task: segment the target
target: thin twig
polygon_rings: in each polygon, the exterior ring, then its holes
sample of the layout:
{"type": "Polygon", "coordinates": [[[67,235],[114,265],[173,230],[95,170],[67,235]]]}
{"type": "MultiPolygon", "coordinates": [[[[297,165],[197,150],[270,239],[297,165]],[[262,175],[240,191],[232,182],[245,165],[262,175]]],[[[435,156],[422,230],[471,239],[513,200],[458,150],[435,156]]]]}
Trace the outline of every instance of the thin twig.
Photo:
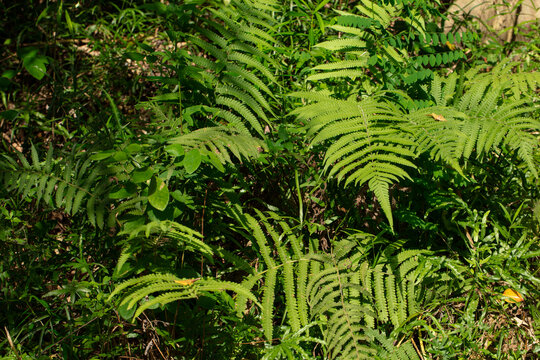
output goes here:
{"type": "MultiPolygon", "coordinates": [[[[152,337],[152,341],[156,347],[158,351],[164,360],[168,360],[167,359],[162,352],[154,337],[152,337]]],[[[143,314],[150,325],[155,334],[157,334],[156,328],[155,328],[153,323],[143,311],[143,314]]]]}
{"type": "Polygon", "coordinates": [[[273,338],[275,339],[270,339],[270,341],[266,340],[260,340],[256,341],[244,342],[238,343],[241,345],[254,345],[260,343],[266,343],[268,342],[273,343],[275,341],[281,340],[281,338],[273,338]]]}
{"type": "Polygon", "coordinates": [[[159,346],[155,340],[155,338],[152,338],[152,340],[154,343],[156,347],[156,348],[164,360],[168,360],[167,359],[162,352],[159,347],[159,346]]]}
{"type": "Polygon", "coordinates": [[[7,339],[10,345],[10,346],[18,360],[22,360],[21,356],[20,355],[15,347],[11,337],[9,331],[5,325],[4,328],[6,333],[7,339]]]}
{"type": "Polygon", "coordinates": [[[424,360],[424,356],[423,358],[422,354],[416,344],[413,338],[411,338],[411,341],[417,353],[420,357],[421,360],[424,360]]]}

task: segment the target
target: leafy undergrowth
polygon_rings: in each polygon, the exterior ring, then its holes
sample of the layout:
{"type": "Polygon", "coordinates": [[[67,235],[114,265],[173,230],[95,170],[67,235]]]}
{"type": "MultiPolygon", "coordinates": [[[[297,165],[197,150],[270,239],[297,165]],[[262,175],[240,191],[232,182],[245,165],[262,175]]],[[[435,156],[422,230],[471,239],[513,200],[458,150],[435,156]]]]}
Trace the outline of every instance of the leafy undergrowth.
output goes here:
{"type": "Polygon", "coordinates": [[[473,18],[448,33],[443,31],[444,6],[434,1],[294,1],[252,0],[153,2],[143,0],[38,2],[29,0],[0,5],[0,91],[3,107],[0,113],[0,239],[4,253],[0,265],[0,358],[5,359],[488,359],[535,359],[540,352],[540,254],[539,113],[538,28],[534,23],[513,44],[482,40],[473,18]]]}

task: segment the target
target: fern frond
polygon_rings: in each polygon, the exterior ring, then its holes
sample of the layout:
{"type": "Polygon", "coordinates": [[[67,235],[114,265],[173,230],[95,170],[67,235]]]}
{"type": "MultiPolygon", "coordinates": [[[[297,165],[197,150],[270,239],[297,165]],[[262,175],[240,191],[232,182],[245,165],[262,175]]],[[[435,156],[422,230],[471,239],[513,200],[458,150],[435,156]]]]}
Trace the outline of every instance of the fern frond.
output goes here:
{"type": "Polygon", "coordinates": [[[261,314],[263,331],[265,335],[266,339],[270,341],[273,337],[273,321],[274,319],[273,312],[275,296],[275,289],[277,281],[277,268],[273,267],[268,269],[267,273],[265,277],[265,281],[263,297],[262,304],[262,312],[261,314]]]}
{"type": "MultiPolygon", "coordinates": [[[[265,274],[263,273],[258,273],[256,274],[250,274],[243,280],[241,284],[245,289],[250,290],[262,279],[265,274]]],[[[237,315],[241,317],[247,305],[248,300],[249,300],[247,296],[243,296],[242,294],[239,294],[236,301],[235,308],[237,315]]],[[[263,302],[264,305],[264,299],[263,302]]]]}
{"type": "Polygon", "coordinates": [[[363,29],[379,24],[376,20],[369,17],[360,16],[355,14],[348,13],[343,11],[335,10],[338,14],[342,15],[337,18],[337,24],[341,26],[359,29],[363,29]]]}
{"type": "Polygon", "coordinates": [[[512,97],[508,98],[504,95],[514,86],[511,80],[502,77],[499,70],[489,73],[478,73],[482,68],[474,68],[465,75],[470,79],[464,93],[460,96],[459,101],[452,101],[453,97],[458,96],[455,92],[456,76],[452,75],[446,79],[435,77],[431,87],[431,94],[438,106],[419,110],[409,113],[408,118],[412,127],[407,127],[412,132],[420,150],[429,152],[434,159],[441,159],[460,171],[459,160],[468,158],[475,152],[479,158],[501,146],[505,146],[516,152],[534,176],[538,177],[538,167],[533,158],[534,149],[538,148],[538,142],[534,134],[540,130],[540,121],[528,115],[537,111],[538,107],[530,103],[530,99],[525,99],[512,97]],[[455,107],[445,107],[451,100],[455,107]]]}
{"type": "Polygon", "coordinates": [[[317,98],[316,102],[297,109],[292,112],[300,119],[309,121],[307,125],[310,134],[316,134],[312,143],[320,143],[330,139],[335,140],[327,149],[324,160],[325,171],[331,176],[336,175],[338,180],[345,179],[345,185],[353,182],[359,186],[366,182],[375,194],[389,221],[392,225],[391,207],[388,191],[391,183],[410,177],[404,168],[415,168],[414,164],[409,160],[415,157],[412,147],[415,143],[403,136],[398,126],[401,121],[398,110],[388,105],[375,97],[367,98],[360,101],[346,100],[339,100],[323,96],[317,98]]]}
{"type": "MultiPolygon", "coordinates": [[[[398,353],[398,348],[394,349],[392,342],[383,337],[374,336],[375,319],[380,323],[390,322],[397,329],[416,313],[416,307],[411,306],[411,299],[417,304],[416,298],[420,291],[421,280],[417,273],[418,257],[423,251],[413,250],[404,251],[387,259],[382,263],[372,267],[350,246],[353,241],[345,240],[334,245],[336,249],[349,249],[337,251],[327,260],[327,268],[309,280],[307,291],[312,317],[325,316],[327,320],[322,332],[331,358],[364,358],[388,351],[398,353]],[[374,342],[375,337],[384,347],[374,342]]],[[[404,349],[400,355],[406,360],[411,353],[404,349]]]]}
{"type": "Polygon", "coordinates": [[[376,359],[384,360],[388,359],[405,360],[414,360],[419,359],[419,357],[415,350],[413,346],[410,342],[403,343],[399,347],[395,346],[393,341],[385,336],[384,334],[375,329],[365,329],[365,333],[370,339],[372,344],[377,347],[377,352],[375,355],[376,359]]]}
{"type": "Polygon", "coordinates": [[[316,325],[316,323],[311,323],[293,333],[287,331],[282,338],[279,344],[271,346],[266,348],[265,353],[262,359],[266,360],[286,358],[291,359],[299,358],[304,359],[314,359],[314,357],[304,350],[300,345],[301,342],[308,342],[317,343],[324,346],[325,342],[319,339],[303,334],[307,333],[312,326],[316,325]],[[295,355],[296,352],[299,355],[295,355]]]}
{"type": "Polygon", "coordinates": [[[258,272],[247,280],[251,287],[260,278],[264,280],[262,288],[263,297],[262,302],[262,320],[263,330],[268,340],[272,339],[274,318],[275,318],[274,305],[276,286],[280,283],[283,288],[285,300],[285,311],[287,315],[287,322],[294,333],[298,331],[309,323],[309,313],[305,296],[309,265],[309,259],[305,254],[304,246],[300,237],[295,236],[295,230],[291,229],[283,218],[273,212],[263,213],[258,210],[256,218],[250,215],[234,212],[233,215],[251,235],[253,240],[257,243],[264,265],[258,272]],[[277,260],[271,255],[275,252],[278,256],[277,260]]]}
{"type": "Polygon", "coordinates": [[[116,294],[125,293],[119,305],[126,304],[128,308],[133,308],[135,305],[148,297],[158,293],[159,295],[142,303],[134,314],[134,318],[140,315],[143,311],[156,304],[164,305],[171,302],[186,299],[193,298],[205,292],[215,292],[232,291],[248,298],[258,305],[257,298],[247,289],[240,284],[212,279],[181,279],[171,274],[152,274],[128,280],[117,286],[108,298],[109,302],[116,294]]]}
{"type": "Polygon", "coordinates": [[[277,81],[274,72],[277,65],[275,61],[268,53],[273,50],[277,42],[273,35],[275,31],[268,23],[272,17],[264,10],[268,5],[256,10],[246,3],[236,3],[216,9],[209,9],[212,14],[209,19],[203,19],[201,27],[197,29],[198,33],[190,36],[189,41],[207,56],[196,55],[192,56],[193,63],[202,69],[193,76],[198,79],[202,78],[208,80],[211,87],[219,94],[215,99],[216,107],[210,108],[216,117],[237,128],[240,132],[248,134],[250,129],[254,130],[260,137],[264,136],[263,126],[259,120],[263,120],[268,124],[268,118],[263,109],[271,113],[271,107],[266,98],[274,98],[274,92],[270,89],[270,85],[275,85],[277,81]]]}
{"type": "Polygon", "coordinates": [[[263,135],[263,130],[260,124],[257,119],[251,111],[240,102],[232,98],[221,96],[217,96],[215,100],[217,104],[226,106],[234,110],[239,114],[256,130],[258,134],[263,135]]]}
{"type": "Polygon", "coordinates": [[[323,42],[316,45],[318,47],[331,51],[340,51],[348,49],[363,49],[367,47],[367,42],[359,39],[351,38],[342,38],[340,39],[336,39],[323,42]]]}
{"type": "Polygon", "coordinates": [[[177,246],[180,246],[189,251],[194,251],[203,255],[210,259],[214,253],[212,247],[204,242],[202,234],[188,227],[172,221],[155,221],[130,229],[128,231],[124,230],[118,234],[122,235],[129,235],[130,239],[137,237],[144,236],[147,238],[160,239],[166,239],[170,241],[174,240],[177,246]]]}
{"type": "Polygon", "coordinates": [[[224,80],[225,83],[229,83],[235,86],[239,89],[245,92],[255,99],[258,103],[261,106],[268,111],[271,112],[271,107],[268,102],[257,88],[251,84],[247,81],[240,77],[225,75],[224,80]]]}
{"type": "Polygon", "coordinates": [[[0,162],[0,181],[8,191],[13,191],[24,197],[35,196],[38,204],[42,201],[51,207],[56,208],[63,207],[65,212],[71,215],[78,213],[84,207],[92,224],[100,228],[104,226],[103,216],[107,209],[107,194],[111,187],[107,177],[110,172],[107,168],[94,161],[86,155],[75,155],[75,151],[70,155],[62,159],[54,160],[52,147],[48,150],[45,161],[40,161],[37,149],[32,145],[30,150],[31,164],[22,154],[16,153],[19,163],[5,153],[0,162]]]}
{"type": "Polygon", "coordinates": [[[345,70],[333,71],[323,72],[316,74],[311,75],[306,78],[307,81],[316,81],[324,79],[329,79],[346,78],[355,79],[364,75],[366,73],[362,70],[348,69],[343,69],[345,70]]]}

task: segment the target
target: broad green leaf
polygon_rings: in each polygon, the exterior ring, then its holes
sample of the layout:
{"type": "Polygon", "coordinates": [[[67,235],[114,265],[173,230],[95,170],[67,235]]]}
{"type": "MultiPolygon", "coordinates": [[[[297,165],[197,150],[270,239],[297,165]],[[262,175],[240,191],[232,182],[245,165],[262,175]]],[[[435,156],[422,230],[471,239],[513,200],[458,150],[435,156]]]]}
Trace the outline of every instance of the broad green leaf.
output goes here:
{"type": "Polygon", "coordinates": [[[117,161],[124,161],[128,159],[128,156],[126,152],[122,151],[118,151],[114,154],[113,158],[117,161]]]}
{"type": "Polygon", "coordinates": [[[137,190],[136,186],[132,183],[128,183],[126,186],[121,188],[117,191],[110,193],[109,196],[110,199],[120,199],[127,198],[134,194],[137,190]]]}
{"type": "Polygon", "coordinates": [[[118,310],[118,314],[125,320],[131,320],[131,319],[135,313],[136,309],[136,308],[134,305],[132,308],[128,308],[129,303],[124,303],[116,310],[118,310]]]}
{"type": "Polygon", "coordinates": [[[138,144],[134,143],[130,144],[123,150],[129,154],[137,153],[141,152],[142,146],[138,144]]]}
{"type": "Polygon", "coordinates": [[[158,210],[163,211],[167,207],[169,200],[169,191],[166,184],[161,178],[154,176],[151,181],[149,191],[148,200],[151,205],[158,210]]]}
{"type": "Polygon", "coordinates": [[[120,199],[127,198],[130,194],[128,190],[124,188],[121,189],[115,192],[109,194],[109,198],[112,199],[120,199]]]}
{"type": "Polygon", "coordinates": [[[48,64],[48,58],[44,56],[39,54],[37,49],[33,47],[28,47],[20,50],[20,56],[23,62],[24,68],[34,77],[40,81],[45,75],[47,70],[45,65],[48,64]]]}
{"type": "Polygon", "coordinates": [[[165,147],[165,151],[172,155],[172,156],[179,157],[183,155],[185,153],[182,145],[178,144],[172,144],[165,147]]]}
{"type": "Polygon", "coordinates": [[[94,153],[91,157],[92,160],[102,160],[110,157],[114,155],[117,152],[114,150],[107,150],[105,151],[99,152],[95,154],[94,153]]]}
{"type": "Polygon", "coordinates": [[[140,183],[144,182],[148,180],[152,177],[154,173],[153,169],[146,167],[147,168],[138,169],[134,171],[133,171],[131,179],[134,183],[140,183]]]}
{"type": "Polygon", "coordinates": [[[143,61],[145,57],[143,54],[136,52],[126,52],[125,54],[127,58],[128,58],[135,61],[143,61]]]}
{"type": "Polygon", "coordinates": [[[196,149],[191,149],[185,156],[184,161],[183,159],[183,164],[187,172],[190,174],[196,171],[200,165],[202,160],[200,152],[196,149]]]}
{"type": "Polygon", "coordinates": [[[436,56],[433,54],[431,54],[429,58],[429,62],[431,66],[435,66],[436,64],[436,56]]]}
{"type": "Polygon", "coordinates": [[[1,76],[5,78],[10,79],[14,78],[17,72],[15,70],[9,69],[11,70],[5,70],[2,74],[1,76]]]}

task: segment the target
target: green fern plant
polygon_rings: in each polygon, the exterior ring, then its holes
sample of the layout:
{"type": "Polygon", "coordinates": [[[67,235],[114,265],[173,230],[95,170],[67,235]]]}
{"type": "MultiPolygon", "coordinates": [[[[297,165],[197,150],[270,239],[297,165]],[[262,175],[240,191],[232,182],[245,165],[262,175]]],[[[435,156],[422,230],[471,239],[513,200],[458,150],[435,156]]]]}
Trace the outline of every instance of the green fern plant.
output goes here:
{"type": "Polygon", "coordinates": [[[292,112],[299,120],[307,122],[308,135],[314,135],[312,144],[332,142],[327,148],[324,160],[324,170],[328,172],[328,176],[336,176],[339,181],[344,180],[345,184],[353,183],[360,185],[367,183],[376,196],[391,225],[393,224],[389,192],[389,188],[392,183],[404,178],[410,178],[405,168],[416,168],[411,161],[416,155],[412,148],[415,142],[403,136],[400,125],[403,121],[399,110],[390,103],[386,102],[379,96],[374,96],[358,101],[354,99],[342,100],[335,99],[323,93],[295,93],[291,95],[314,101],[313,103],[297,109],[292,112]]]}
{"type": "Polygon", "coordinates": [[[400,359],[417,359],[416,354],[410,343],[403,344],[399,352],[386,337],[374,329],[387,323],[392,324],[394,328],[398,328],[420,311],[420,288],[421,280],[416,270],[419,263],[418,257],[422,252],[418,250],[410,250],[404,251],[373,267],[367,262],[362,260],[364,255],[356,250],[356,242],[344,240],[334,244],[335,253],[318,258],[325,264],[325,269],[311,278],[307,287],[308,299],[312,316],[326,319],[323,330],[329,358],[351,358],[358,359],[369,358],[380,352],[373,339],[379,340],[389,352],[398,355],[400,359]]]}
{"type": "Polygon", "coordinates": [[[109,203],[107,196],[112,186],[107,176],[111,174],[110,170],[96,162],[89,156],[85,154],[76,154],[79,148],[75,147],[71,154],[65,158],[54,159],[53,146],[49,146],[45,160],[41,160],[36,147],[32,145],[30,149],[30,162],[20,153],[16,154],[18,162],[12,157],[4,154],[0,161],[0,181],[8,191],[19,193],[23,198],[29,196],[36,199],[36,204],[43,202],[53,208],[62,208],[66,213],[73,215],[80,212],[84,209],[89,221],[93,224],[102,228],[104,225],[109,203]]]}
{"type": "Polygon", "coordinates": [[[444,161],[460,171],[459,161],[468,159],[475,152],[477,159],[489,155],[494,151],[502,147],[516,152],[518,156],[525,164],[534,177],[538,177],[538,165],[534,159],[534,154],[538,147],[537,133],[540,129],[540,121],[532,115],[538,110],[538,106],[526,98],[516,97],[516,89],[531,86],[537,89],[539,77],[532,74],[529,80],[526,76],[510,76],[508,68],[503,72],[496,68],[494,72],[477,74],[479,68],[474,68],[465,75],[467,81],[462,92],[457,91],[457,74],[451,74],[446,80],[436,75],[431,85],[431,95],[436,106],[411,111],[407,116],[409,123],[405,126],[407,130],[412,132],[420,152],[429,152],[432,158],[444,161]]]}
{"type": "Polygon", "coordinates": [[[389,359],[394,360],[412,360],[421,359],[418,354],[411,341],[397,345],[383,333],[382,333],[375,329],[365,328],[364,331],[370,342],[372,347],[376,348],[376,353],[374,353],[374,359],[383,360],[389,359]]]}
{"type": "MultiPolygon", "coordinates": [[[[268,342],[274,338],[275,306],[276,291],[282,284],[286,318],[292,334],[300,334],[314,321],[318,322],[324,337],[319,343],[324,344],[329,358],[363,358],[379,354],[384,354],[389,345],[387,338],[380,333],[365,331],[389,324],[395,329],[399,328],[419,312],[421,301],[421,279],[416,270],[421,252],[417,250],[404,251],[373,267],[364,259],[364,254],[358,250],[357,242],[351,239],[337,242],[333,245],[334,254],[322,254],[316,251],[314,243],[306,249],[301,237],[297,237],[284,219],[273,212],[264,213],[258,212],[256,217],[244,214],[237,209],[230,214],[237,219],[255,242],[264,261],[264,267],[261,266],[243,281],[242,286],[248,289],[254,288],[258,282],[262,282],[261,318],[264,332],[268,342]],[[370,344],[369,336],[377,340],[370,344]],[[380,348],[374,345],[380,341],[380,348]]],[[[297,343],[304,337],[293,337],[294,341],[286,336],[282,339],[282,345],[273,345],[268,350],[268,357],[280,357],[285,351],[302,353],[297,343]]],[[[407,341],[396,354],[402,359],[417,359],[411,344],[407,341]]],[[[241,294],[237,303],[240,312],[248,298],[241,299],[241,294]]],[[[313,341],[313,337],[308,335],[309,341],[313,341]]]]}
{"type": "Polygon", "coordinates": [[[120,232],[119,235],[128,235],[124,246],[116,266],[115,274],[120,274],[125,264],[138,253],[143,252],[148,249],[158,245],[163,246],[164,243],[173,243],[175,248],[187,251],[199,253],[211,261],[214,254],[214,249],[209,245],[203,242],[203,236],[199,233],[185,226],[172,221],[154,221],[147,224],[131,227],[120,232]]]}
{"type": "MultiPolygon", "coordinates": [[[[239,298],[248,299],[260,306],[256,297],[242,284],[211,278],[206,279],[194,278],[183,279],[171,274],[155,273],[127,280],[116,287],[109,297],[109,302],[118,294],[122,299],[118,306],[124,306],[128,309],[136,308],[134,319],[147,309],[159,305],[163,306],[168,303],[197,297],[207,292],[216,292],[231,291],[237,294],[239,298]]],[[[129,238],[118,261],[115,272],[116,276],[122,276],[122,270],[126,262],[136,254],[144,250],[144,246],[153,246],[157,243],[168,242],[185,251],[203,255],[211,262],[214,255],[221,255],[227,259],[232,259],[233,263],[243,261],[224,250],[215,248],[203,242],[201,234],[183,225],[170,221],[157,221],[124,231],[120,235],[129,234],[129,238]],[[130,241],[141,237],[145,237],[148,241],[144,242],[130,241]]]]}
{"type": "MultiPolygon", "coordinates": [[[[254,240],[264,261],[264,270],[260,269],[249,276],[242,283],[244,287],[250,289],[256,285],[259,280],[264,279],[261,313],[263,330],[267,340],[273,339],[274,328],[273,323],[275,319],[274,306],[276,288],[278,281],[282,283],[285,296],[285,303],[288,323],[295,334],[303,327],[308,325],[308,313],[305,289],[309,272],[308,261],[301,236],[296,236],[285,220],[274,213],[269,213],[267,217],[262,212],[257,212],[257,218],[247,214],[243,214],[237,209],[232,209],[231,214],[248,232],[248,236],[254,240]],[[274,251],[278,256],[276,260],[273,255],[274,251]],[[276,222],[276,227],[271,223],[276,222]]],[[[239,300],[239,311],[243,310],[246,298],[239,300]]]]}
{"type": "Polygon", "coordinates": [[[488,71],[481,72],[485,69],[485,66],[478,66],[472,68],[464,74],[465,77],[464,86],[470,86],[479,81],[489,78],[493,83],[493,85],[501,84],[505,91],[515,99],[526,99],[530,101],[538,98],[537,90],[540,83],[540,74],[537,72],[526,72],[522,70],[522,64],[512,61],[512,57],[508,57],[500,62],[488,71]]]}
{"type": "Polygon", "coordinates": [[[301,346],[301,343],[306,342],[319,344],[323,346],[325,345],[324,341],[318,338],[307,335],[304,333],[308,332],[310,327],[316,325],[316,323],[312,323],[305,326],[295,333],[291,333],[289,328],[285,333],[280,340],[279,344],[269,346],[265,349],[265,353],[262,359],[264,360],[281,359],[316,359],[312,355],[301,346]]]}
{"type": "Polygon", "coordinates": [[[224,124],[233,128],[241,134],[248,135],[251,129],[260,136],[264,136],[264,126],[272,126],[267,114],[274,114],[269,99],[274,99],[274,93],[269,86],[278,84],[274,74],[277,67],[276,61],[267,52],[274,50],[274,45],[277,41],[272,37],[274,20],[269,14],[279,8],[271,2],[253,4],[234,0],[218,9],[212,9],[212,16],[202,21],[202,26],[197,28],[198,34],[189,36],[189,43],[195,47],[195,54],[190,56],[188,61],[194,63],[200,70],[193,78],[206,84],[212,89],[212,104],[205,107],[205,111],[224,124]]]}
{"type": "Polygon", "coordinates": [[[296,109],[292,112],[301,121],[307,123],[308,134],[313,136],[312,144],[327,144],[323,167],[329,176],[336,176],[339,181],[344,180],[345,185],[352,183],[359,185],[366,183],[376,196],[391,226],[393,225],[389,190],[390,184],[411,176],[406,170],[415,168],[414,160],[420,153],[428,153],[434,161],[444,161],[462,174],[462,162],[470,157],[474,151],[479,159],[502,147],[515,151],[534,177],[538,176],[538,166],[533,157],[538,148],[537,133],[540,129],[540,121],[532,115],[539,107],[527,98],[516,98],[516,89],[525,86],[537,86],[537,75],[526,81],[522,75],[515,80],[508,80],[509,67],[505,72],[498,68],[493,74],[476,74],[480,69],[473,69],[465,75],[467,82],[458,89],[458,74],[452,74],[445,79],[436,75],[430,85],[431,106],[422,105],[408,112],[402,110],[380,95],[357,100],[353,97],[343,101],[330,96],[328,91],[294,93],[290,95],[312,101],[311,103],[296,109]]]}
{"type": "Polygon", "coordinates": [[[170,274],[151,274],[128,280],[116,287],[109,297],[109,301],[118,294],[122,294],[122,299],[118,306],[126,305],[127,309],[137,308],[133,318],[138,317],[141,313],[147,309],[157,305],[163,306],[171,302],[188,299],[195,298],[207,292],[216,292],[231,291],[244,296],[253,301],[255,304],[260,305],[254,295],[244,287],[239,284],[233,282],[211,279],[181,279],[174,275],[170,274]],[[152,295],[153,299],[147,299],[152,295]]]}
{"type": "Polygon", "coordinates": [[[337,55],[335,61],[319,65],[312,68],[316,73],[306,77],[310,81],[352,79],[360,79],[363,83],[363,87],[353,87],[371,93],[373,78],[384,83],[387,88],[391,89],[424,81],[432,76],[433,72],[428,66],[434,68],[443,64],[447,65],[465,57],[464,51],[455,48],[461,42],[475,40],[473,33],[450,34],[428,32],[425,19],[426,11],[424,2],[391,2],[364,0],[354,7],[357,13],[335,10],[339,14],[329,28],[338,32],[338,37],[317,44],[318,48],[324,49],[337,55]]]}
{"type": "Polygon", "coordinates": [[[228,164],[234,164],[234,158],[241,162],[244,159],[250,160],[258,158],[261,152],[266,149],[266,144],[259,139],[248,134],[242,134],[224,126],[202,128],[170,139],[168,141],[170,145],[166,147],[167,151],[175,155],[180,155],[188,152],[192,150],[196,150],[203,156],[207,157],[212,164],[220,170],[224,171],[223,165],[228,164]]]}

